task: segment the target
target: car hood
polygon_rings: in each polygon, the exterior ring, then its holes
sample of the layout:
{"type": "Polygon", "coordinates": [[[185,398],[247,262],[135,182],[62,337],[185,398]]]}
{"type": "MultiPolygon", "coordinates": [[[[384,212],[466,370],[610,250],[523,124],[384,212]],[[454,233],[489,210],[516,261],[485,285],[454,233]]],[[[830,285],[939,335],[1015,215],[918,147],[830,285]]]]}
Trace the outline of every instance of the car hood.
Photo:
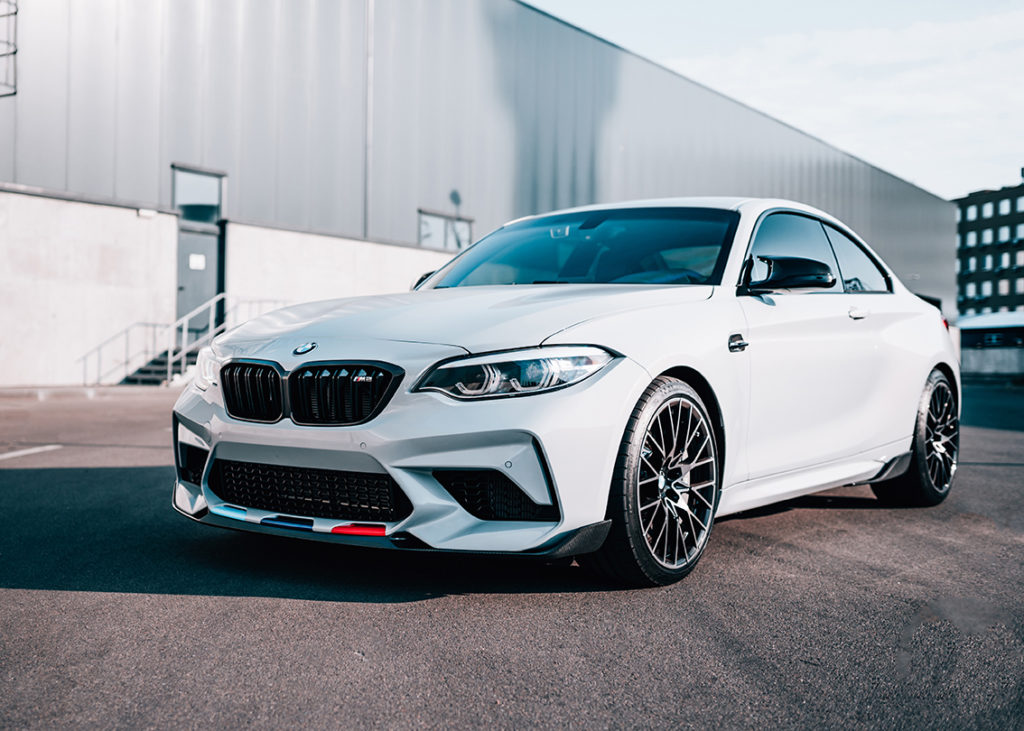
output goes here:
{"type": "Polygon", "coordinates": [[[714,289],[710,286],[608,285],[571,285],[479,286],[425,290],[405,293],[314,302],[280,309],[249,321],[216,340],[219,347],[237,352],[244,346],[286,337],[291,347],[310,341],[395,341],[455,346],[472,353],[538,345],[555,333],[582,322],[624,311],[706,299],[714,289]]]}

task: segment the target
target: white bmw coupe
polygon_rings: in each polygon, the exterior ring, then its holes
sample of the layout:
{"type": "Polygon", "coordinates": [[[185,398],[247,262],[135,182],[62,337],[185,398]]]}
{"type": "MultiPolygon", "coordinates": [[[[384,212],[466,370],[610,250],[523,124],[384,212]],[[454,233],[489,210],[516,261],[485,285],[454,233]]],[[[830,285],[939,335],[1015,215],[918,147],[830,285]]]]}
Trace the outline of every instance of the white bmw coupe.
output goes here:
{"type": "Polygon", "coordinates": [[[577,557],[620,583],[666,585],[690,573],[707,545],[715,518],[832,487],[869,482],[878,498],[889,503],[935,505],[947,496],[957,467],[960,399],[958,361],[941,311],[907,290],[861,239],[835,218],[807,206],[782,200],[691,198],[588,207],[518,220],[496,230],[421,281],[411,293],[316,302],[277,310],[222,335],[200,353],[196,377],[174,406],[175,509],[194,520],[217,526],[343,543],[391,548],[577,557]]]}

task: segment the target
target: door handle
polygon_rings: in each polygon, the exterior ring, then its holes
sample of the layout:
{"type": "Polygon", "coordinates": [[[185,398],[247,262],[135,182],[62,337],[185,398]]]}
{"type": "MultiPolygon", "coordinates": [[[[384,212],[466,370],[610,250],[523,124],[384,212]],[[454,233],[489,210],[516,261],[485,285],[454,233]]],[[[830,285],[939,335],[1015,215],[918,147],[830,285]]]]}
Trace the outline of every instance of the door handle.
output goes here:
{"type": "Polygon", "coordinates": [[[870,310],[863,309],[858,307],[850,307],[848,312],[848,316],[852,319],[857,320],[864,319],[870,315],[870,310]]]}
{"type": "Polygon", "coordinates": [[[728,348],[730,352],[741,352],[750,344],[744,340],[742,334],[737,333],[730,336],[728,342],[728,348]]]}

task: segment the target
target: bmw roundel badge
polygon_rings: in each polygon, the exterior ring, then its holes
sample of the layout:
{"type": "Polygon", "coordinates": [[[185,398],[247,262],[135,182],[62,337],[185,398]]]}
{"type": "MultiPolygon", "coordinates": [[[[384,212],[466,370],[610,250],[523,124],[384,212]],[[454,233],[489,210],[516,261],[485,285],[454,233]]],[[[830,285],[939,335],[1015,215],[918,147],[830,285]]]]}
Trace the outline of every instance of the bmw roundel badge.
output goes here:
{"type": "Polygon", "coordinates": [[[293,355],[303,355],[310,352],[317,347],[317,342],[309,342],[301,345],[297,347],[293,350],[293,355]]]}

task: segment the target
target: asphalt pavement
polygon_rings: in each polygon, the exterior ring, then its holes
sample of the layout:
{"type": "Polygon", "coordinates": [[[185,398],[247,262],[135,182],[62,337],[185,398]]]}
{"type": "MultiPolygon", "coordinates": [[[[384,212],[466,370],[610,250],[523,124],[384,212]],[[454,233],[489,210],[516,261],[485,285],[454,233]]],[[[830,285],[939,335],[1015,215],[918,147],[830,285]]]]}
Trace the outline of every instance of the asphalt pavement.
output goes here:
{"type": "Polygon", "coordinates": [[[1024,727],[1024,390],[970,386],[966,394],[960,471],[949,500],[934,509],[882,509],[866,487],[845,488],[720,520],[699,567],[683,582],[664,589],[622,590],[597,582],[575,565],[530,560],[370,551],[227,531],[193,524],[171,510],[170,409],[176,394],[162,389],[100,390],[89,400],[79,393],[0,397],[0,727],[357,726],[640,727],[1024,727]]]}

